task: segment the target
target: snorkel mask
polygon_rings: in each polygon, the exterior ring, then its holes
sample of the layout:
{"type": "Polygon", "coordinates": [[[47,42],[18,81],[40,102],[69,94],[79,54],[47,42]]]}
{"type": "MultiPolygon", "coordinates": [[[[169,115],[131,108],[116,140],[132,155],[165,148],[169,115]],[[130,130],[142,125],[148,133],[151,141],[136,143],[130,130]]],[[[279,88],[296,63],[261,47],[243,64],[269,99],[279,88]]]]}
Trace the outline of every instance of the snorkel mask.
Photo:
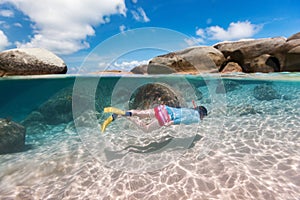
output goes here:
{"type": "Polygon", "coordinates": [[[200,116],[201,121],[206,115],[207,117],[207,109],[203,106],[198,106],[196,105],[194,99],[192,102],[194,106],[194,109],[198,111],[200,116]]]}

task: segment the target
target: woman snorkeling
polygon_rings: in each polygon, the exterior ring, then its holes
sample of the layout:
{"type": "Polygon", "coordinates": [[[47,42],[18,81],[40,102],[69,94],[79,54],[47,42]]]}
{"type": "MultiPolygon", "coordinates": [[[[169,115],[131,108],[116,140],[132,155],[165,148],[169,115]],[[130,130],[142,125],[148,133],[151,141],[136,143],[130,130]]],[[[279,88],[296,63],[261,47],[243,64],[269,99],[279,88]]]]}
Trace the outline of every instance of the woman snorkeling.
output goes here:
{"type": "Polygon", "coordinates": [[[165,105],[159,105],[153,109],[141,110],[135,110],[123,111],[113,107],[104,108],[104,112],[112,112],[113,114],[103,123],[102,128],[103,133],[108,124],[116,119],[118,115],[125,116],[139,127],[145,132],[150,132],[159,128],[163,126],[168,126],[172,125],[185,124],[199,123],[207,114],[207,109],[203,106],[194,106],[194,108],[178,108],[172,107],[165,105]],[[150,119],[150,122],[146,123],[142,120],[147,118],[150,119]]]}

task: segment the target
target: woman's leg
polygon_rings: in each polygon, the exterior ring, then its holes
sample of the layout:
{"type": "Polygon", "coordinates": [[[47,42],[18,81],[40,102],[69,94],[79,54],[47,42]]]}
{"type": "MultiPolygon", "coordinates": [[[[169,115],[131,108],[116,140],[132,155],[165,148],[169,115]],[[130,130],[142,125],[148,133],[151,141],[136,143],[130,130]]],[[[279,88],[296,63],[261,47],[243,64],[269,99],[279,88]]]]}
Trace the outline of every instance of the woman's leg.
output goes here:
{"type": "Polygon", "coordinates": [[[130,110],[128,111],[132,113],[132,116],[136,116],[142,119],[146,118],[155,119],[155,116],[154,109],[149,109],[145,110],[130,110]]]}
{"type": "Polygon", "coordinates": [[[158,120],[155,119],[155,118],[148,124],[144,123],[143,121],[138,118],[132,117],[128,117],[130,118],[126,118],[128,119],[138,126],[140,128],[145,132],[151,132],[151,131],[159,129],[161,126],[159,124],[158,120]]]}

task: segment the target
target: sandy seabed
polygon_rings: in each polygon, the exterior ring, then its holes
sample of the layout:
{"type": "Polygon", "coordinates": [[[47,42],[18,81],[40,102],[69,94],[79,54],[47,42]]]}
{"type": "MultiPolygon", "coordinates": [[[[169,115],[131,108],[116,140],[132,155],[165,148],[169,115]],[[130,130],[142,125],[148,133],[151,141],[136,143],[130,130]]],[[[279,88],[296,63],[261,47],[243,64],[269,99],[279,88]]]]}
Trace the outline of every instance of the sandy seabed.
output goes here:
{"type": "MultiPolygon", "coordinates": [[[[288,89],[279,85],[276,90],[292,94],[291,100],[277,99],[270,101],[258,101],[250,95],[252,85],[227,94],[227,103],[233,105],[244,105],[249,104],[261,112],[241,116],[229,113],[221,108],[214,108],[212,103],[207,104],[211,114],[199,125],[183,125],[179,127],[168,127],[143,136],[136,128],[127,123],[125,119],[121,119],[110,126],[103,137],[107,148],[115,153],[119,150],[123,153],[119,158],[108,159],[103,152],[93,153],[90,148],[95,145],[97,141],[92,144],[86,143],[71,126],[63,125],[49,128],[49,130],[38,136],[27,138],[27,142],[31,144],[33,148],[25,152],[4,155],[0,155],[0,199],[126,199],[251,199],[300,199],[300,100],[300,91],[298,87],[288,89]],[[197,133],[204,137],[190,148],[167,148],[146,154],[130,152],[125,153],[121,150],[128,145],[146,145],[154,141],[158,141],[165,135],[170,135],[177,138],[190,137],[197,133]]],[[[99,134],[91,131],[90,135],[99,134]]]]}

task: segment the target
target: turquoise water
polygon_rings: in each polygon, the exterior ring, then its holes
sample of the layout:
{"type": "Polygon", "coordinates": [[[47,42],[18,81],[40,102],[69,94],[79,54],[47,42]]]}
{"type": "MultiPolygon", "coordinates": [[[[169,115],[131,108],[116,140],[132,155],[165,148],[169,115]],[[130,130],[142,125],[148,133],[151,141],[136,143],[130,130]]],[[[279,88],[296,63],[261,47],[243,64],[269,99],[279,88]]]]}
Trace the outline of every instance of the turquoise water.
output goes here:
{"type": "Polygon", "coordinates": [[[185,199],[300,199],[300,85],[300,73],[280,73],[278,74],[260,74],[248,75],[242,74],[193,76],[189,75],[175,76],[75,76],[70,75],[58,76],[43,76],[4,78],[0,79],[0,118],[9,118],[16,122],[23,124],[26,128],[26,148],[21,152],[0,155],[0,198],[5,199],[185,199]],[[100,132],[100,124],[109,116],[102,112],[103,108],[110,105],[123,109],[129,109],[132,95],[140,86],[150,83],[162,83],[179,95],[183,106],[192,107],[192,101],[207,107],[209,114],[200,124],[182,125],[162,128],[146,134],[125,118],[120,118],[110,124],[104,134],[100,132]]]}

